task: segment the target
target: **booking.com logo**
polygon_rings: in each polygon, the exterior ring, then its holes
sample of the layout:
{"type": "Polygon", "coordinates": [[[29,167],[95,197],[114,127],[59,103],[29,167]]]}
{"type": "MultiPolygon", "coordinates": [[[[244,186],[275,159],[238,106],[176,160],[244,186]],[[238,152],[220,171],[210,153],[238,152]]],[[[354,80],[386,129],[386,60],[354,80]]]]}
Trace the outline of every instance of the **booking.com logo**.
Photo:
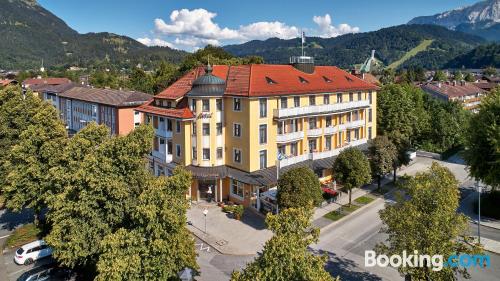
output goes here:
{"type": "Polygon", "coordinates": [[[419,254],[416,249],[413,254],[409,254],[405,251],[403,251],[402,255],[394,255],[390,256],[384,255],[377,255],[375,251],[369,250],[371,251],[365,251],[365,267],[372,267],[376,266],[383,267],[391,266],[396,268],[401,267],[431,267],[433,271],[440,271],[445,267],[466,267],[464,268],[473,267],[490,267],[490,256],[477,254],[475,255],[464,254],[456,255],[451,255],[445,262],[443,255],[432,255],[434,256],[419,254]]]}

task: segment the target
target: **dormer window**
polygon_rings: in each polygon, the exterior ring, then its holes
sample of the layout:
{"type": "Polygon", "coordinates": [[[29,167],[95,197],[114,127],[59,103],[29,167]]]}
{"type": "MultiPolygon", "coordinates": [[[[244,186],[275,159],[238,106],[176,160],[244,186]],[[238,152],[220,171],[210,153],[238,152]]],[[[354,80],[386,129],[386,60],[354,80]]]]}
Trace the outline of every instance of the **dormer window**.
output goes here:
{"type": "Polygon", "coordinates": [[[269,77],[266,76],[265,78],[268,84],[272,85],[273,84],[278,84],[276,82],[269,77]]]}
{"type": "Polygon", "coordinates": [[[299,81],[304,84],[306,83],[310,83],[304,78],[299,76],[299,81]]]}
{"type": "Polygon", "coordinates": [[[325,76],[322,76],[326,83],[330,83],[333,81],[331,80],[325,76]]]}
{"type": "Polygon", "coordinates": [[[349,78],[351,77],[345,76],[346,80],[349,82],[353,82],[353,79],[349,78]]]}

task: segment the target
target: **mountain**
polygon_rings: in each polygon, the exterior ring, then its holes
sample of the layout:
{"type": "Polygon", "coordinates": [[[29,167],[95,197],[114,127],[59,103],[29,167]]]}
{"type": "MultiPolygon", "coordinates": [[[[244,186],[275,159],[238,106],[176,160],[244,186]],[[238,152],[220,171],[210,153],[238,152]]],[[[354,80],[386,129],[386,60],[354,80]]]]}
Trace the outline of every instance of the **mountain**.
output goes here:
{"type": "MultiPolygon", "coordinates": [[[[419,66],[430,69],[442,67],[450,60],[462,54],[471,50],[480,44],[486,42],[482,38],[472,35],[454,31],[435,25],[400,25],[366,33],[348,34],[332,38],[307,37],[305,51],[307,55],[314,57],[317,64],[326,65],[337,65],[344,68],[350,68],[365,61],[370,55],[372,49],[376,50],[376,58],[387,66],[393,63],[399,67],[419,66]]],[[[272,38],[264,41],[256,40],[237,45],[228,45],[223,48],[235,56],[261,55],[267,63],[288,63],[289,57],[301,54],[301,44],[300,39],[293,39],[287,40],[272,38]]]]}
{"type": "Polygon", "coordinates": [[[500,44],[490,44],[488,45],[482,45],[464,54],[457,57],[449,62],[446,66],[448,68],[475,68],[477,69],[492,66],[496,68],[500,68],[500,44]]]}
{"type": "Polygon", "coordinates": [[[470,6],[456,9],[431,16],[424,16],[415,18],[408,22],[408,24],[431,24],[443,26],[450,29],[477,35],[492,41],[500,41],[500,0],[489,0],[485,1],[482,1],[470,6]]]}
{"type": "Polygon", "coordinates": [[[41,65],[43,60],[44,66],[65,66],[76,65],[82,67],[92,66],[104,61],[115,64],[119,67],[130,67],[140,63],[146,66],[153,64],[161,60],[165,60],[178,63],[186,54],[185,52],[171,49],[167,47],[148,47],[131,38],[110,33],[96,33],[80,34],[71,28],[63,21],[40,5],[34,0],[0,0],[0,69],[38,69],[41,65]]]}

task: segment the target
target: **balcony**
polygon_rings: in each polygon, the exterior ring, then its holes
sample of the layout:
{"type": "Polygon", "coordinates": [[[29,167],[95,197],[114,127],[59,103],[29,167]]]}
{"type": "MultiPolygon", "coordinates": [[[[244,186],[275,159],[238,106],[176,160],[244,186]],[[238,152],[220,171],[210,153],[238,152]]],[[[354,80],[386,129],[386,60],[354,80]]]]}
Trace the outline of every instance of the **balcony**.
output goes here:
{"type": "Polygon", "coordinates": [[[361,139],[359,140],[355,140],[348,143],[342,147],[335,149],[320,152],[308,153],[283,159],[278,161],[279,163],[279,167],[281,168],[302,162],[308,160],[316,160],[333,157],[337,156],[345,149],[351,147],[355,147],[367,143],[367,139],[361,139]]]}
{"type": "Polygon", "coordinates": [[[337,112],[352,110],[358,108],[365,108],[370,106],[369,101],[367,100],[363,100],[361,101],[347,102],[343,103],[327,104],[310,106],[300,107],[281,109],[274,109],[274,117],[279,119],[293,117],[297,116],[318,115],[330,113],[337,112]]]}
{"type": "Polygon", "coordinates": [[[325,135],[329,135],[334,134],[340,131],[339,126],[332,126],[330,127],[325,127],[324,129],[324,133],[325,135]]]}
{"type": "Polygon", "coordinates": [[[304,132],[302,131],[299,131],[295,132],[277,135],[276,142],[279,143],[283,143],[296,141],[300,140],[304,138],[304,132]]]}
{"type": "Polygon", "coordinates": [[[172,154],[167,154],[157,151],[152,150],[152,156],[158,159],[163,163],[168,163],[172,162],[172,154]]]}
{"type": "Polygon", "coordinates": [[[155,129],[155,133],[157,136],[169,139],[173,138],[172,137],[172,131],[168,131],[160,129],[155,129]]]}
{"type": "Polygon", "coordinates": [[[356,121],[352,121],[345,124],[346,126],[346,128],[350,129],[364,126],[365,124],[365,120],[354,120],[356,121]]]}
{"type": "Polygon", "coordinates": [[[307,132],[308,137],[317,137],[322,135],[323,131],[323,129],[321,128],[317,128],[315,129],[309,129],[307,132]]]}

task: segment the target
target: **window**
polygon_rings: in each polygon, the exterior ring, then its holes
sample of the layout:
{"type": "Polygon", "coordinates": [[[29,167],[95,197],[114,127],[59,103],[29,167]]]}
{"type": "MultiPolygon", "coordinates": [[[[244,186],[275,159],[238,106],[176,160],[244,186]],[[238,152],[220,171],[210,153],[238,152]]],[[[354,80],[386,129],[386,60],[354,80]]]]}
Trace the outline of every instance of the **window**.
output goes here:
{"type": "Polygon", "coordinates": [[[309,99],[309,105],[312,106],[316,105],[316,96],[310,96],[309,99]]]}
{"type": "Polygon", "coordinates": [[[317,121],[315,117],[311,118],[309,118],[309,129],[314,129],[318,128],[315,126],[317,126],[316,122],[317,124],[317,121]]]}
{"type": "Polygon", "coordinates": [[[234,162],[237,163],[241,163],[241,150],[239,149],[234,149],[233,152],[234,162]]]}
{"type": "Polygon", "coordinates": [[[372,139],[372,127],[369,127],[368,130],[368,139],[372,139]]]}
{"type": "Polygon", "coordinates": [[[291,155],[296,156],[298,155],[298,148],[297,150],[298,144],[296,142],[295,143],[291,143],[290,147],[290,151],[291,155]]]}
{"type": "Polygon", "coordinates": [[[233,110],[236,111],[241,111],[241,98],[233,98],[233,110]]]}
{"type": "Polygon", "coordinates": [[[192,159],[195,160],[197,159],[197,151],[196,147],[192,147],[192,159]]]}
{"type": "Polygon", "coordinates": [[[278,121],[278,134],[281,135],[286,133],[285,130],[285,121],[278,121]]]}
{"type": "Polygon", "coordinates": [[[210,110],[210,101],[207,99],[203,99],[202,102],[202,111],[205,112],[209,112],[210,110]]]}
{"type": "Polygon", "coordinates": [[[326,93],[323,97],[324,101],[322,102],[325,104],[329,104],[330,102],[330,96],[327,94],[326,93]]]}
{"type": "Polygon", "coordinates": [[[353,100],[353,93],[349,93],[349,102],[352,102],[353,100]]]}
{"type": "Polygon", "coordinates": [[[240,182],[234,179],[231,179],[231,190],[230,188],[231,194],[232,196],[236,196],[242,198],[243,198],[244,194],[244,192],[243,183],[240,182]]]}
{"type": "Polygon", "coordinates": [[[299,129],[299,123],[298,125],[297,119],[291,119],[290,122],[290,127],[292,132],[297,132],[299,129]]]}
{"type": "Polygon", "coordinates": [[[331,149],[331,136],[325,136],[325,150],[330,151],[331,149]]]}
{"type": "Polygon", "coordinates": [[[372,122],[372,110],[371,107],[368,111],[368,122],[372,122]]]}
{"type": "Polygon", "coordinates": [[[167,131],[171,132],[172,131],[172,127],[173,127],[172,121],[171,119],[167,119],[167,131]]]}
{"type": "Polygon", "coordinates": [[[218,136],[221,135],[222,135],[222,129],[223,131],[222,123],[220,122],[218,123],[216,123],[216,132],[218,136]]]}
{"type": "Polygon", "coordinates": [[[260,118],[264,118],[267,117],[267,99],[263,98],[261,99],[259,99],[260,118]]]}
{"type": "Polygon", "coordinates": [[[267,152],[266,150],[262,150],[261,152],[260,150],[260,169],[263,169],[267,168],[267,152]]]}
{"type": "Polygon", "coordinates": [[[177,120],[176,123],[176,132],[179,133],[180,133],[181,129],[181,121],[177,120]]]}
{"type": "Polygon", "coordinates": [[[216,110],[218,111],[222,111],[223,109],[223,104],[222,99],[216,99],[216,110]]]}
{"type": "Polygon", "coordinates": [[[325,117],[326,121],[326,127],[331,127],[332,123],[332,118],[331,116],[327,116],[325,117]]]}
{"type": "Polygon", "coordinates": [[[181,157],[181,147],[178,143],[176,146],[176,155],[177,157],[181,157]]]}
{"type": "Polygon", "coordinates": [[[368,94],[369,103],[371,104],[372,102],[372,93],[370,90],[368,94]]]}
{"type": "Polygon", "coordinates": [[[216,151],[217,157],[217,159],[222,159],[223,157],[223,149],[222,147],[218,147],[216,151]]]}
{"type": "Polygon", "coordinates": [[[342,99],[342,94],[340,93],[338,94],[337,95],[337,103],[342,103],[343,102],[342,99]]]}
{"type": "Polygon", "coordinates": [[[312,153],[316,151],[317,149],[317,140],[315,139],[311,140],[309,140],[309,153],[312,153]]]}
{"type": "Polygon", "coordinates": [[[358,140],[359,138],[360,133],[359,135],[359,133],[360,129],[355,129],[354,132],[354,136],[355,140],[358,140]]]}
{"type": "Polygon", "coordinates": [[[339,147],[343,145],[343,136],[342,132],[339,132],[339,147]]]}
{"type": "Polygon", "coordinates": [[[267,142],[267,125],[265,124],[261,124],[263,125],[259,125],[259,144],[266,144],[267,142]]]}
{"type": "Polygon", "coordinates": [[[209,123],[206,123],[202,124],[202,132],[203,136],[209,136],[210,134],[210,125],[209,123]]]}
{"type": "Polygon", "coordinates": [[[279,145],[278,148],[278,157],[282,157],[286,156],[286,146],[284,145],[279,145]]]}
{"type": "Polygon", "coordinates": [[[203,148],[203,160],[210,160],[210,148],[203,148]]]}
{"type": "Polygon", "coordinates": [[[196,99],[192,99],[191,102],[191,111],[196,112],[196,99]]]}
{"type": "Polygon", "coordinates": [[[196,136],[197,132],[196,133],[197,129],[196,126],[196,122],[192,122],[192,135],[195,136],[196,136]]]}
{"type": "Polygon", "coordinates": [[[168,141],[167,144],[167,154],[172,155],[173,152],[172,151],[173,145],[171,141],[168,141]]]}
{"type": "Polygon", "coordinates": [[[300,107],[300,97],[294,97],[294,107],[300,107]]]}
{"type": "Polygon", "coordinates": [[[286,109],[287,107],[287,97],[282,97],[280,100],[280,104],[282,109],[286,109]]]}
{"type": "Polygon", "coordinates": [[[362,98],[362,93],[360,92],[359,91],[357,95],[357,99],[359,102],[362,98]]]}
{"type": "Polygon", "coordinates": [[[155,136],[154,138],[153,147],[154,151],[159,151],[159,141],[158,137],[155,136]]]}
{"type": "Polygon", "coordinates": [[[170,108],[172,108],[172,102],[168,101],[167,103],[167,107],[170,108]]]}
{"type": "Polygon", "coordinates": [[[351,114],[353,113],[347,113],[347,122],[351,122],[351,114]]]}
{"type": "Polygon", "coordinates": [[[237,137],[241,137],[241,126],[240,124],[236,124],[235,122],[233,130],[233,136],[237,137]]]}
{"type": "Polygon", "coordinates": [[[351,141],[351,131],[349,130],[347,130],[346,135],[346,141],[349,142],[351,141]]]}

